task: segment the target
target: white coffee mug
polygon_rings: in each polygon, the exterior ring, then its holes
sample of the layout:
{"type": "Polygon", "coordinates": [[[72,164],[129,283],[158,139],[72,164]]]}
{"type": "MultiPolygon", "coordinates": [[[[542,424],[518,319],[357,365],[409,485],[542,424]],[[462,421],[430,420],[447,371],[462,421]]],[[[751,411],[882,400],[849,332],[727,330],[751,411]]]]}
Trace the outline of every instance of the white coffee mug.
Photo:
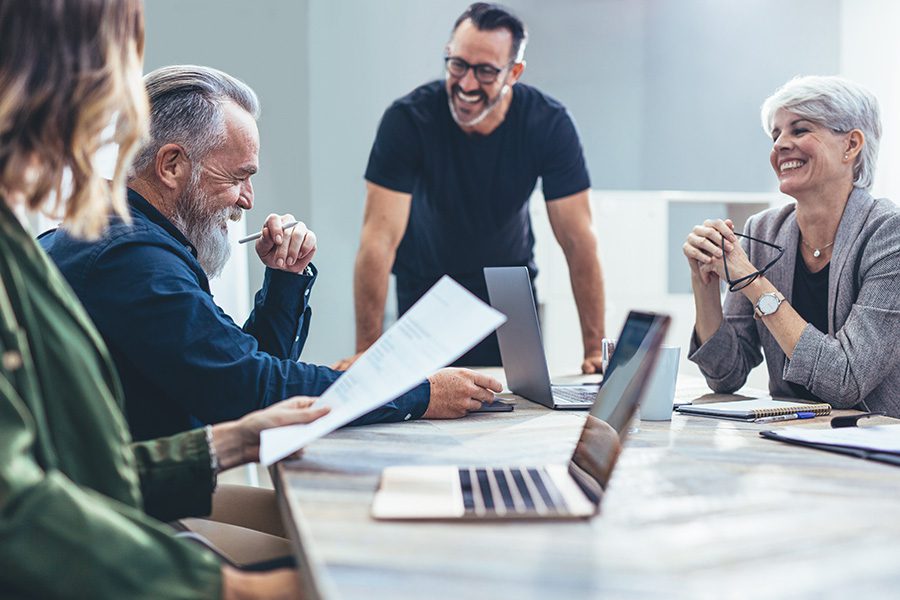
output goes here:
{"type": "Polygon", "coordinates": [[[647,421],[658,421],[671,420],[674,403],[675,390],[679,364],[681,348],[677,346],[662,346],[653,373],[649,382],[647,390],[641,403],[641,419],[647,421]]]}

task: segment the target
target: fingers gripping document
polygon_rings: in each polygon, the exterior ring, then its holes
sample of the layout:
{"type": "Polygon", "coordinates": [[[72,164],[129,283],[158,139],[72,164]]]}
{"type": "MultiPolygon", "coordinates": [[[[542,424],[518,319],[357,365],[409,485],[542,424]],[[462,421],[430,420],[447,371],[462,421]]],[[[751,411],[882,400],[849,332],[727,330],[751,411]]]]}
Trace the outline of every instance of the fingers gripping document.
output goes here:
{"type": "Polygon", "coordinates": [[[357,360],[316,402],[315,406],[329,406],[332,412],[311,423],[268,429],[261,433],[260,462],[267,466],[295,452],[312,441],[329,433],[358,417],[384,404],[411,389],[431,374],[457,358],[506,321],[505,316],[481,301],[450,278],[445,275],[357,360]]]}

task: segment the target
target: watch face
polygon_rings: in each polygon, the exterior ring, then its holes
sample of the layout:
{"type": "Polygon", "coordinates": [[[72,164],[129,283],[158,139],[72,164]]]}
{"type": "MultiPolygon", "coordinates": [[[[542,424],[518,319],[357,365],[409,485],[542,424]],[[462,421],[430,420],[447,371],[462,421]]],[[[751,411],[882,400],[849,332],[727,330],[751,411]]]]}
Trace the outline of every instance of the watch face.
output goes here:
{"type": "Polygon", "coordinates": [[[761,312],[766,315],[774,313],[777,310],[779,303],[778,299],[772,294],[764,294],[758,301],[758,306],[761,312]]]}

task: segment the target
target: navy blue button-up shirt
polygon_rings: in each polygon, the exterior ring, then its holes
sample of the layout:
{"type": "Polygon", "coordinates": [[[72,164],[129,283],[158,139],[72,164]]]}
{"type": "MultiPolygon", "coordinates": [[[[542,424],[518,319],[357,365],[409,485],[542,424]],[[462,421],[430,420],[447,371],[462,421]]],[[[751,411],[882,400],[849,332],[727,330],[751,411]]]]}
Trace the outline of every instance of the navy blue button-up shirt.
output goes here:
{"type": "MultiPolygon", "coordinates": [[[[203,424],[235,419],[293,395],[318,396],[342,374],[331,369],[298,361],[310,324],[309,292],[316,277],[266,269],[263,286],[255,297],[255,307],[242,329],[216,305],[193,246],[170,221],[136,192],[129,190],[132,225],[115,218],[101,240],[89,242],[70,237],[63,229],[43,234],[39,240],[70,284],[108,344],[124,386],[127,416],[134,438],[140,440],[167,436],[203,424]]],[[[357,419],[352,425],[401,421],[422,416],[428,405],[430,387],[427,380],[401,397],[357,419]]]]}

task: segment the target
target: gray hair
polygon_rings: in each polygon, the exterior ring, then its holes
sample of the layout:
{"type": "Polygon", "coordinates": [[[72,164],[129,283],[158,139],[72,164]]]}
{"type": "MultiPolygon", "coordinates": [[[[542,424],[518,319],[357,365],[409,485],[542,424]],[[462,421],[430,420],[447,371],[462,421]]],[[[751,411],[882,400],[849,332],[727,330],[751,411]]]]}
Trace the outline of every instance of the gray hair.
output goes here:
{"type": "Polygon", "coordinates": [[[868,190],[873,183],[880,139],[882,131],[878,101],[870,91],[855,82],[836,76],[806,76],[794,78],[778,89],[763,104],[761,110],[762,125],[769,135],[772,131],[775,114],[779,109],[784,109],[839,133],[846,133],[858,128],[863,132],[865,139],[861,152],[857,155],[854,166],[854,187],[868,190]]]}
{"type": "Polygon", "coordinates": [[[174,143],[182,145],[191,161],[198,161],[224,141],[225,127],[223,104],[231,100],[258,120],[260,111],[259,101],[254,91],[243,82],[219,70],[207,67],[188,65],[175,65],[155,70],[145,76],[144,80],[150,103],[150,138],[138,153],[133,163],[132,174],[142,173],[152,164],[159,149],[165,144],[174,143]]]}

